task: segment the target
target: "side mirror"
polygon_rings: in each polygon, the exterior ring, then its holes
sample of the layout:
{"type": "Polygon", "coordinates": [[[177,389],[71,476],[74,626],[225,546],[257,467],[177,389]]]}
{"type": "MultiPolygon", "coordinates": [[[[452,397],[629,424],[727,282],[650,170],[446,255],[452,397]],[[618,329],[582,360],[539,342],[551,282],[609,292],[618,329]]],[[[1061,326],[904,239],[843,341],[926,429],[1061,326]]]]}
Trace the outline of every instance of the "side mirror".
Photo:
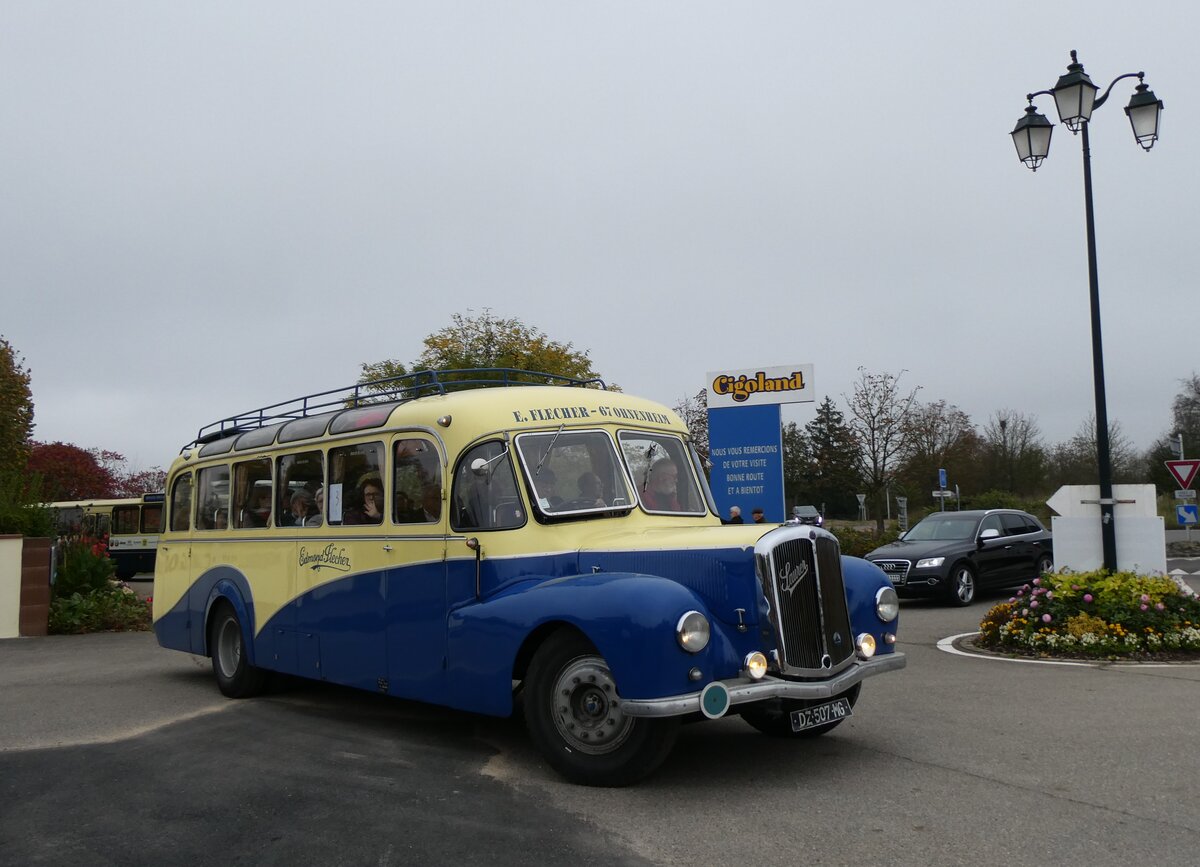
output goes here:
{"type": "Polygon", "coordinates": [[[998,530],[989,528],[981,532],[979,539],[980,544],[992,539],[999,538],[1001,533],[998,530]]]}
{"type": "Polygon", "coordinates": [[[488,461],[482,458],[477,458],[471,462],[470,468],[472,473],[478,476],[483,476],[487,475],[488,469],[488,461]]]}

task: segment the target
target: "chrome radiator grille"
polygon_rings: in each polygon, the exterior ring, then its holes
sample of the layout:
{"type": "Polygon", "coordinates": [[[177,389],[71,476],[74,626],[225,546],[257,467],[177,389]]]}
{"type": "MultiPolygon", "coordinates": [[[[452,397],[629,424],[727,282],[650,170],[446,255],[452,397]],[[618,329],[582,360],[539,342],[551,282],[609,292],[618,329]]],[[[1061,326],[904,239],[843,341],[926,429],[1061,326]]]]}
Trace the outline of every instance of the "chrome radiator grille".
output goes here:
{"type": "Polygon", "coordinates": [[[853,655],[854,647],[841,570],[840,552],[836,540],[821,531],[789,529],[779,531],[782,536],[772,545],[770,535],[756,546],[758,575],[770,607],[770,615],[779,646],[780,664],[785,674],[826,676],[853,655]]]}

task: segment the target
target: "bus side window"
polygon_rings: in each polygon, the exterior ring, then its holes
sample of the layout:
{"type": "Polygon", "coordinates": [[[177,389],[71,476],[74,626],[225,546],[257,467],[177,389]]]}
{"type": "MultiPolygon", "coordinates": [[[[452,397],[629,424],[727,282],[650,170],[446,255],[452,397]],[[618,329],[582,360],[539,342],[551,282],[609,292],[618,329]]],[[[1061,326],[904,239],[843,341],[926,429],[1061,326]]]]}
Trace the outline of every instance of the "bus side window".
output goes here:
{"type": "Polygon", "coordinates": [[[226,464],[199,469],[197,485],[198,511],[196,517],[196,529],[207,530],[218,529],[217,515],[220,510],[228,511],[230,495],[229,490],[229,469],[226,464]]]}
{"type": "Polygon", "coordinates": [[[272,509],[271,461],[267,458],[235,463],[234,472],[235,502],[237,503],[235,527],[268,527],[272,509]]]}
{"type": "Polygon", "coordinates": [[[192,481],[190,473],[177,478],[172,489],[170,507],[171,529],[175,531],[185,531],[189,529],[190,523],[190,514],[192,495],[192,481]]]}
{"type": "Polygon", "coordinates": [[[411,523],[432,523],[441,519],[441,465],[437,450],[433,443],[423,438],[398,439],[394,446],[393,491],[393,521],[398,524],[411,523]]]}

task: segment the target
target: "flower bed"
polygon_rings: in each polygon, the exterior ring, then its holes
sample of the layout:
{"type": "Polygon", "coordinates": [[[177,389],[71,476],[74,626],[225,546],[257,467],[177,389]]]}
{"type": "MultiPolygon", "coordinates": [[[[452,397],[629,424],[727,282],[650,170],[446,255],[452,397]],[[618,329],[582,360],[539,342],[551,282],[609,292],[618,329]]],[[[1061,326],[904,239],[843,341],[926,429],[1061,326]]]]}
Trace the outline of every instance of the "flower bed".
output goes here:
{"type": "Polygon", "coordinates": [[[1014,597],[993,607],[982,620],[976,644],[984,648],[1019,653],[1072,658],[1157,659],[1200,659],[1200,599],[1170,577],[1138,575],[1130,572],[1109,573],[1102,571],[1083,573],[1048,573],[1021,588],[1014,597]]]}

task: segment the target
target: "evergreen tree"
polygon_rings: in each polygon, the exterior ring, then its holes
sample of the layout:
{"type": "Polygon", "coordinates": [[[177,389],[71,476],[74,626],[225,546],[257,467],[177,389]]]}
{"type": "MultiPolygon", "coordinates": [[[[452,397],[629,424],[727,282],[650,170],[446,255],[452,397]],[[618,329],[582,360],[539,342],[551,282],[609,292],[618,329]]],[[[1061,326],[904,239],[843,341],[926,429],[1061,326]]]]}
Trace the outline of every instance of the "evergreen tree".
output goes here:
{"type": "Polygon", "coordinates": [[[4,337],[0,335],[0,474],[24,474],[30,450],[30,443],[34,425],[34,407],[30,385],[30,372],[24,364],[24,360],[4,337]]]}

